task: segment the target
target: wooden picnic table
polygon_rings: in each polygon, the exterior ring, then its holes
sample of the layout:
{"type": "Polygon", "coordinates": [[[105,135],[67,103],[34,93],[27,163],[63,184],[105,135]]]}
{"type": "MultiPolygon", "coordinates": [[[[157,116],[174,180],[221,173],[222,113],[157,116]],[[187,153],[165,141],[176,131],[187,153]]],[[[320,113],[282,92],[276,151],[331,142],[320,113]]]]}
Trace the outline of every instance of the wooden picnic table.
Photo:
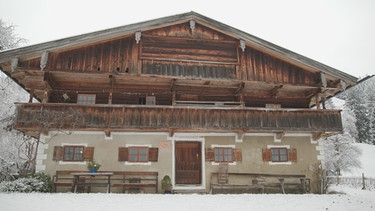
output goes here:
{"type": "Polygon", "coordinates": [[[107,193],[110,193],[111,191],[111,176],[115,175],[114,174],[113,172],[102,172],[92,173],[86,172],[88,173],[72,173],[70,174],[74,176],[73,185],[74,189],[74,193],[78,192],[77,191],[77,187],[107,187],[107,193]],[[82,179],[82,177],[87,178],[88,176],[90,180],[88,181],[84,180],[80,180],[80,176],[82,179]],[[103,179],[99,177],[107,177],[106,181],[104,178],[104,181],[105,182],[99,182],[102,181],[103,181],[103,179]],[[95,181],[96,178],[99,178],[98,181],[95,181]]]}

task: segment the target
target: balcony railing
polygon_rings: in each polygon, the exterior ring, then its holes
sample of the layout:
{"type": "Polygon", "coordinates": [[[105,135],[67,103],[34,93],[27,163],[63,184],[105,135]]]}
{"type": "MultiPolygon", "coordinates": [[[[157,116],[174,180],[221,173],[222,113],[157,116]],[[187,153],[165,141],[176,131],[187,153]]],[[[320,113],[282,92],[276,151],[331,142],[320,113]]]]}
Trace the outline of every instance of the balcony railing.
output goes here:
{"type": "Polygon", "coordinates": [[[190,132],[199,131],[222,132],[278,132],[282,131],[289,132],[331,132],[336,133],[342,131],[341,115],[339,110],[295,109],[269,109],[238,107],[212,107],[180,106],[161,106],[129,105],[89,105],[67,104],[17,104],[18,108],[18,112],[15,125],[17,129],[29,132],[38,133],[53,130],[90,130],[131,131],[186,131],[190,132]]]}

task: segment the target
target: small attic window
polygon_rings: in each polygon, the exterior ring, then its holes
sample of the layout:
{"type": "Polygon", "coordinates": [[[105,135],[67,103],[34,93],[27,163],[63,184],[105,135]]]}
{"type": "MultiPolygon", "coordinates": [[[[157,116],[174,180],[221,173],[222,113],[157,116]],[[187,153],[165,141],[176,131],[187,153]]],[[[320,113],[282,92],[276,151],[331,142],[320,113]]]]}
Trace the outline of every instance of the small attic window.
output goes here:
{"type": "Polygon", "coordinates": [[[94,94],[78,94],[77,99],[77,104],[95,104],[96,100],[96,95],[94,94]]]}

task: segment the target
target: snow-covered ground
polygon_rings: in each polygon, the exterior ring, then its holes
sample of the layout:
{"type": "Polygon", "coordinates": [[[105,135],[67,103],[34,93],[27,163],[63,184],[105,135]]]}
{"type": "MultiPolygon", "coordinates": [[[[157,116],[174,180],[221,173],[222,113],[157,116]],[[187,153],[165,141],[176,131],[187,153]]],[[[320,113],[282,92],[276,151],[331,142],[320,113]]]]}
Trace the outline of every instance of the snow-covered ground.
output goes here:
{"type": "Polygon", "coordinates": [[[314,195],[310,194],[301,195],[263,194],[216,195],[189,195],[135,194],[75,194],[71,193],[57,194],[43,194],[39,193],[27,194],[0,194],[0,210],[8,211],[42,211],[51,210],[55,211],[66,210],[80,210],[101,211],[124,210],[161,210],[165,211],[174,210],[184,211],[209,210],[268,210],[272,211],[277,210],[302,210],[306,211],[311,210],[338,210],[342,211],[349,210],[356,210],[360,211],[375,210],[375,191],[365,191],[358,189],[338,188],[347,194],[314,195]]]}
{"type": "Polygon", "coordinates": [[[367,177],[371,177],[375,179],[375,145],[371,145],[358,143],[353,144],[361,149],[362,153],[361,159],[362,167],[357,169],[352,169],[352,171],[350,172],[343,172],[344,176],[356,176],[354,177],[361,176],[363,172],[366,178],[367,177]]]}
{"type": "MultiPolygon", "coordinates": [[[[66,210],[78,211],[86,210],[95,211],[130,210],[161,210],[166,211],[173,210],[177,210],[181,211],[186,210],[234,210],[238,211],[247,210],[267,211],[282,210],[301,210],[305,211],[312,210],[321,210],[360,211],[375,210],[375,188],[364,190],[342,186],[332,186],[332,190],[339,192],[339,194],[328,194],[324,195],[310,194],[301,194],[297,195],[291,194],[284,195],[280,194],[262,194],[214,195],[199,195],[195,194],[189,195],[135,194],[84,194],[62,193],[51,194],[33,193],[29,194],[13,193],[0,193],[0,211],[44,211],[51,210],[55,211],[66,210]]],[[[375,146],[362,144],[355,144],[362,149],[362,168],[353,171],[352,175],[360,176],[363,171],[367,177],[375,177],[375,146]]]]}

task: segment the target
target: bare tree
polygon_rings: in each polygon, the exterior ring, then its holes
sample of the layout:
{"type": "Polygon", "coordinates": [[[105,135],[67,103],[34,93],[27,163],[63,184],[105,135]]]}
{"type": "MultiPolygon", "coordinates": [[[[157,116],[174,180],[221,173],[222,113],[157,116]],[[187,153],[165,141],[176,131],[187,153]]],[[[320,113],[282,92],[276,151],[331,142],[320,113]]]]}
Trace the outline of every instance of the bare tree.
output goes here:
{"type": "Polygon", "coordinates": [[[15,34],[15,30],[16,26],[12,24],[6,24],[1,18],[0,21],[0,51],[18,47],[27,43],[27,40],[15,34]]]}
{"type": "MultiPolygon", "coordinates": [[[[29,94],[15,83],[3,73],[0,70],[0,98],[2,102],[0,105],[0,181],[12,179],[14,174],[18,172],[25,172],[29,171],[25,167],[25,162],[29,159],[31,151],[30,151],[36,140],[29,137],[18,131],[13,129],[13,123],[15,115],[15,107],[14,102],[27,101],[29,94]]],[[[5,24],[0,18],[0,51],[18,47],[23,44],[26,44],[26,40],[14,34],[15,26],[11,24],[5,24]]]]}

